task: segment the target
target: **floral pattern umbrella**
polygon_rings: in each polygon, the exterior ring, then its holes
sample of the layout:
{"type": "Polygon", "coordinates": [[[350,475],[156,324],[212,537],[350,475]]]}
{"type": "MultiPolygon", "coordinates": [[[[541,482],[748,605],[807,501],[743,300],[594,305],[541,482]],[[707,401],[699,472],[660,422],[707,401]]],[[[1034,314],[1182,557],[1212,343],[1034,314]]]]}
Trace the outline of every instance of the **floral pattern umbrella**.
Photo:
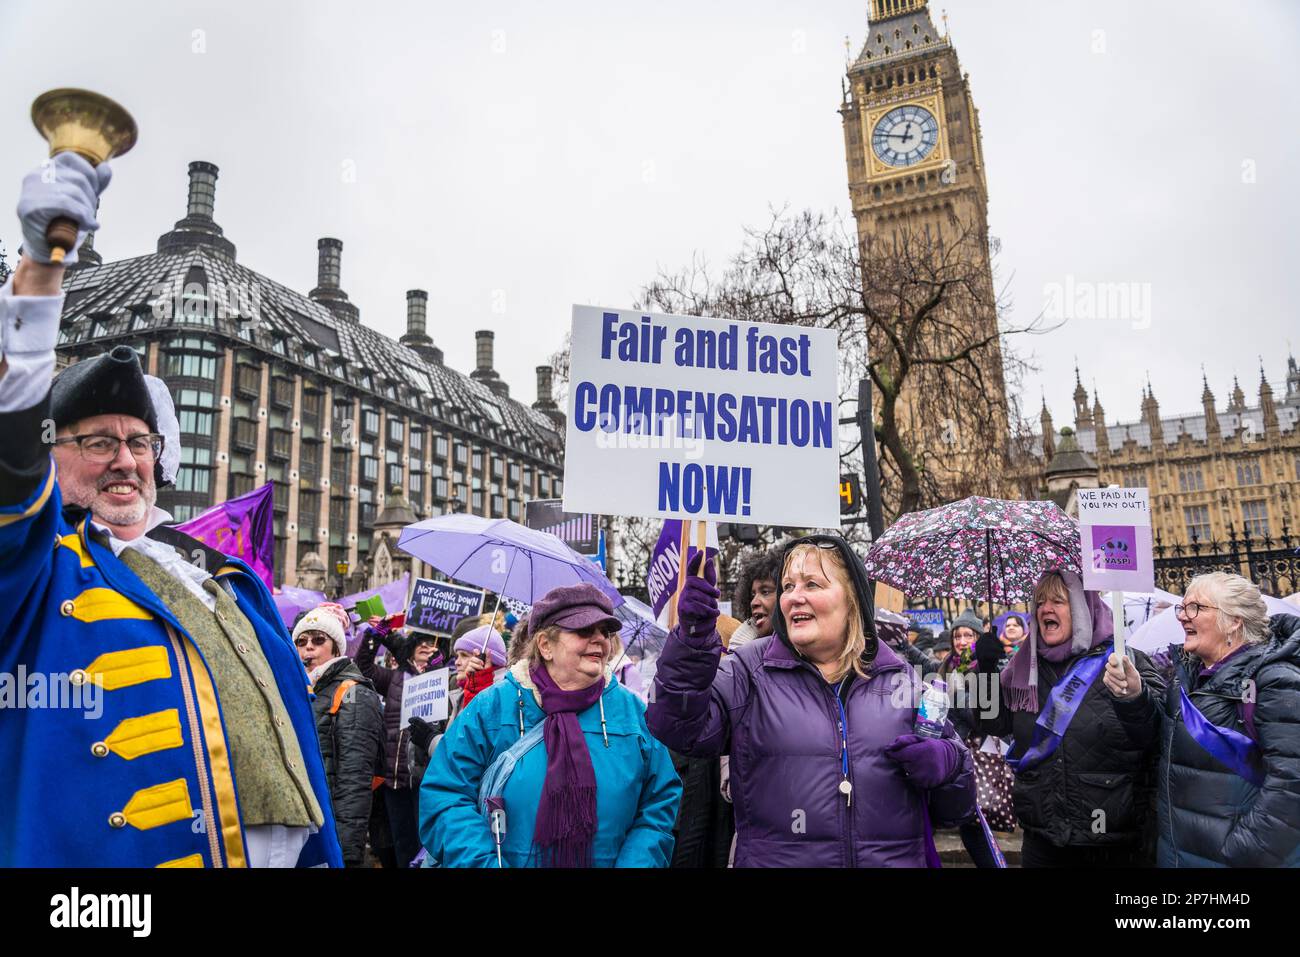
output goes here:
{"type": "Polygon", "coordinates": [[[870,576],[911,596],[945,595],[1006,604],[1028,600],[1041,574],[1052,568],[1070,569],[1081,574],[1081,540],[1077,523],[1051,501],[1013,501],[974,497],[932,509],[901,516],[871,547],[864,564],[870,576]]]}

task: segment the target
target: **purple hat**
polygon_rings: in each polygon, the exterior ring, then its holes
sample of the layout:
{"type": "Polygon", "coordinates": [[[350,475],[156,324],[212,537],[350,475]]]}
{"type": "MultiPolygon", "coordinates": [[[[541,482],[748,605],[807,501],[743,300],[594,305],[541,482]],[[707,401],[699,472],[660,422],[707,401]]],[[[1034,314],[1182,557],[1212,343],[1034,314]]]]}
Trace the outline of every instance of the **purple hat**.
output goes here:
{"type": "Polygon", "coordinates": [[[558,626],[570,631],[580,631],[593,626],[599,626],[608,631],[618,631],[621,626],[620,620],[613,616],[613,607],[607,595],[594,585],[587,583],[554,588],[532,607],[529,629],[530,633],[535,634],[550,626],[558,626]]]}
{"type": "Polygon", "coordinates": [[[489,656],[493,665],[498,667],[506,665],[506,649],[501,635],[489,625],[483,625],[469,631],[456,641],[453,648],[454,652],[469,652],[475,654],[485,653],[489,656]]]}

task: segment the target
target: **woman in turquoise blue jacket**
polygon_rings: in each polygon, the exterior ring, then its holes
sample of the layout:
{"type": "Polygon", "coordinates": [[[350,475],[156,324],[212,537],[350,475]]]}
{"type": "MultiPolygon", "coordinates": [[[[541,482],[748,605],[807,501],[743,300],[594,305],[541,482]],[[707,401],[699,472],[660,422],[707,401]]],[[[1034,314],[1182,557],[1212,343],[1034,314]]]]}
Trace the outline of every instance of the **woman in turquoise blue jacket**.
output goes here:
{"type": "Polygon", "coordinates": [[[619,626],[607,597],[592,585],[555,588],[532,608],[532,654],[514,665],[504,681],[480,693],[454,721],[434,753],[420,788],[420,835],[432,858],[445,867],[666,867],[671,858],[681,785],[666,748],[647,731],[644,703],[612,679],[608,669],[611,635],[619,626]]]}

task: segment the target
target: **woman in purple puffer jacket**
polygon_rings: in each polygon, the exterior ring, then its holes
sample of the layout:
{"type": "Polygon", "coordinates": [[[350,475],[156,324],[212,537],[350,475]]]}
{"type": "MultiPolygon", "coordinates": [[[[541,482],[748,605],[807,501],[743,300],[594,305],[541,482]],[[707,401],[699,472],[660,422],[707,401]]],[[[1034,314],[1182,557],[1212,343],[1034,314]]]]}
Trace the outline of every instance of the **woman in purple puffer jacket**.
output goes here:
{"type": "MultiPolygon", "coordinates": [[[[872,590],[858,559],[839,536],[813,536],[792,542],[784,551],[775,632],[724,658],[716,628],[718,592],[712,562],[687,580],[679,601],[679,621],[658,661],[653,702],[646,713],[650,731],[672,749],[693,756],[729,755],[737,835],[735,866],[825,867],[938,865],[931,828],[956,826],[976,812],[972,758],[949,724],[942,739],[916,736],[913,729],[921,688],[915,673],[875,635],[872,590]]],[[[698,558],[692,550],[688,567],[696,568],[698,558]]]]}

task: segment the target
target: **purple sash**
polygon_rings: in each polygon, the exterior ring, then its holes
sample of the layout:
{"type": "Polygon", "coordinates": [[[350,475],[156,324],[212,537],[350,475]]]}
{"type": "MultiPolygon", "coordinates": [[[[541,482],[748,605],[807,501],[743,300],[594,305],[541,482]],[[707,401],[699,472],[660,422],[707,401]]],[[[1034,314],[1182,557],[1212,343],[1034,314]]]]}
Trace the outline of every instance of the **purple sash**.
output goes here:
{"type": "Polygon", "coordinates": [[[1261,757],[1257,744],[1248,737],[1234,730],[1214,725],[1196,708],[1184,688],[1180,688],[1181,712],[1184,725],[1192,739],[1214,758],[1254,786],[1261,787],[1265,778],[1261,763],[1261,757]]]}
{"type": "Polygon", "coordinates": [[[1110,647],[1110,641],[1100,646],[1102,653],[1080,658],[1051,690],[1047,701],[1036,722],[1032,739],[1024,754],[1018,758],[1007,757],[1007,764],[1017,773],[1033,768],[1047,759],[1055,752],[1089,689],[1104,669],[1110,647]]]}

